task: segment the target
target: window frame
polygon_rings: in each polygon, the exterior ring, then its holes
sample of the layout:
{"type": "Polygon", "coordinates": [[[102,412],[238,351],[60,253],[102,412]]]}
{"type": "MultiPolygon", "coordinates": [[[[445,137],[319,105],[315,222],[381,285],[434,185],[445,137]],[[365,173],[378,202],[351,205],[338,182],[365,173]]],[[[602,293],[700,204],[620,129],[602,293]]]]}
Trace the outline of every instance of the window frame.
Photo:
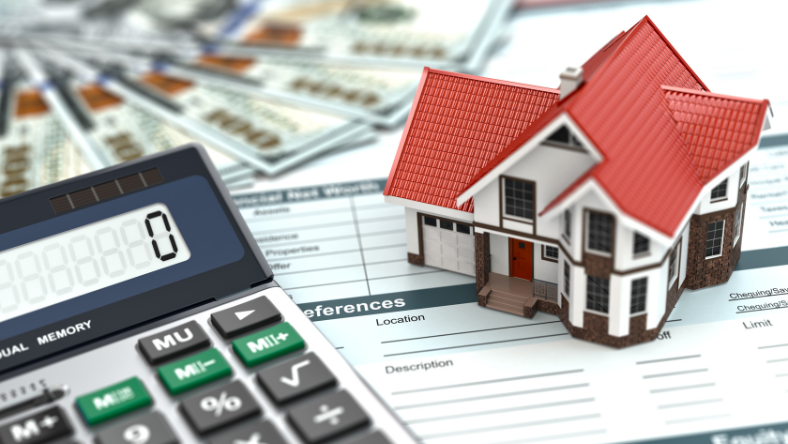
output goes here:
{"type": "Polygon", "coordinates": [[[748,170],[749,162],[748,160],[740,169],[740,188],[743,186],[746,181],[748,173],[748,170]]]}
{"type": "MultiPolygon", "coordinates": [[[[736,246],[739,240],[741,233],[742,219],[743,207],[743,203],[738,203],[736,211],[734,217],[734,236],[733,240],[732,247],[736,246]]],[[[724,236],[724,226],[723,228],[723,238],[724,236]]]]}
{"type": "Polygon", "coordinates": [[[500,208],[501,226],[503,226],[503,220],[509,220],[525,224],[536,225],[537,191],[536,182],[524,179],[502,175],[500,178],[500,203],[499,201],[500,208]],[[506,213],[506,180],[531,184],[533,192],[532,205],[532,209],[533,218],[531,219],[509,214],[506,213]]]}
{"type": "Polygon", "coordinates": [[[615,217],[611,214],[590,210],[586,210],[585,223],[584,248],[586,252],[603,257],[608,257],[612,258],[615,250],[615,229],[616,231],[615,217]],[[590,246],[591,228],[590,223],[592,214],[610,218],[611,223],[610,226],[610,251],[608,252],[601,250],[592,249],[590,246]]]}
{"type": "Polygon", "coordinates": [[[650,238],[641,234],[637,232],[633,232],[633,258],[640,258],[644,257],[649,256],[651,252],[650,247],[650,238]],[[646,245],[646,249],[643,251],[637,251],[637,245],[638,237],[645,239],[646,245]]]}
{"type": "Polygon", "coordinates": [[[587,275],[586,292],[586,299],[585,310],[593,313],[597,313],[602,315],[609,316],[610,306],[610,282],[609,278],[604,278],[595,276],[587,275]],[[589,296],[589,290],[588,292],[589,284],[593,279],[599,279],[607,281],[607,299],[606,301],[607,311],[603,311],[593,308],[589,308],[589,304],[592,299],[589,296]]]}
{"type": "Polygon", "coordinates": [[[544,261],[553,262],[557,263],[559,260],[559,250],[557,246],[546,245],[542,244],[544,245],[541,245],[541,259],[544,261]],[[556,255],[557,256],[553,257],[547,255],[547,248],[554,248],[556,251],[556,255]]]}
{"type": "MultiPolygon", "coordinates": [[[[721,231],[722,235],[720,239],[720,253],[715,255],[709,256],[705,256],[704,260],[714,259],[722,256],[724,248],[723,244],[725,231],[725,219],[720,220],[714,221],[707,223],[707,228],[706,232],[707,236],[706,240],[708,243],[708,227],[711,223],[715,223],[722,222],[722,226],[721,231]]],[[[709,247],[705,247],[706,250],[709,247]]],[[[703,254],[705,255],[705,250],[703,254]]]]}
{"type": "Polygon", "coordinates": [[[563,224],[562,235],[567,242],[567,243],[571,243],[571,239],[572,225],[571,227],[572,219],[572,213],[571,209],[565,209],[563,215],[563,224]]]}
{"type": "Polygon", "coordinates": [[[711,189],[710,195],[710,202],[715,203],[727,200],[728,198],[727,192],[728,182],[728,177],[711,189]],[[724,190],[721,196],[714,197],[714,191],[721,188],[724,190]]]}
{"type": "Polygon", "coordinates": [[[570,298],[571,296],[571,268],[568,261],[564,259],[564,289],[566,293],[565,297],[570,298]]]}
{"type": "MultiPolygon", "coordinates": [[[[640,278],[632,279],[630,283],[630,315],[632,316],[641,315],[647,312],[648,290],[648,275],[640,278]],[[634,299],[635,297],[634,290],[635,292],[635,284],[640,281],[644,281],[642,301],[642,310],[634,311],[635,305],[634,299]]],[[[640,305],[641,301],[637,303],[640,305]]]]}

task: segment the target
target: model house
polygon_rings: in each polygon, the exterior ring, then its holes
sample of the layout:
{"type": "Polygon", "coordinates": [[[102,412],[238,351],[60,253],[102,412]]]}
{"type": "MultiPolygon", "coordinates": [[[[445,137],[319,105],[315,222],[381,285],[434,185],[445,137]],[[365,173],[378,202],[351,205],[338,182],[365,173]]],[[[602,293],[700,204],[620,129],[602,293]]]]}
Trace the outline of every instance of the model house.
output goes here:
{"type": "Polygon", "coordinates": [[[769,102],[712,93],[647,16],[629,30],[619,34],[581,66],[561,72],[559,90],[425,68],[385,190],[386,202],[406,207],[408,262],[475,275],[479,305],[528,317],[539,310],[558,315],[574,337],[620,347],[655,339],[683,291],[727,282],[739,258],[746,201],[748,161],[757,148],[762,130],[769,129],[769,102]]]}

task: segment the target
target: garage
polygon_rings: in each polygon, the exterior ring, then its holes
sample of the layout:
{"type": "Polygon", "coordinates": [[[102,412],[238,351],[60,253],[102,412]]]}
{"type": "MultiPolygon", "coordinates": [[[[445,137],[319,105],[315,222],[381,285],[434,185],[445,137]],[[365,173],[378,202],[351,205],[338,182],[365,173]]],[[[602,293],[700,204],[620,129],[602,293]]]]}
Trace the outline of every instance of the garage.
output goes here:
{"type": "Polygon", "coordinates": [[[475,276],[474,238],[472,225],[446,219],[427,216],[422,216],[422,230],[425,265],[475,276]]]}

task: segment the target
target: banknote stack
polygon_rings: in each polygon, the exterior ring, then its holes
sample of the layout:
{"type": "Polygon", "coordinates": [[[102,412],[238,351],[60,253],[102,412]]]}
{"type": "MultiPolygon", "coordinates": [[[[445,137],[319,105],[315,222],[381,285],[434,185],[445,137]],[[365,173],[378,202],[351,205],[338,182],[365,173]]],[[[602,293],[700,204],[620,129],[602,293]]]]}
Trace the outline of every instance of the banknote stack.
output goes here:
{"type": "Polygon", "coordinates": [[[233,190],[252,185],[256,176],[275,176],[330,151],[357,146],[375,140],[377,130],[396,128],[404,124],[424,66],[474,74],[479,71],[504,36],[514,3],[510,0],[1,0],[0,6],[0,198],[22,191],[195,141],[206,147],[226,184],[233,190]]]}

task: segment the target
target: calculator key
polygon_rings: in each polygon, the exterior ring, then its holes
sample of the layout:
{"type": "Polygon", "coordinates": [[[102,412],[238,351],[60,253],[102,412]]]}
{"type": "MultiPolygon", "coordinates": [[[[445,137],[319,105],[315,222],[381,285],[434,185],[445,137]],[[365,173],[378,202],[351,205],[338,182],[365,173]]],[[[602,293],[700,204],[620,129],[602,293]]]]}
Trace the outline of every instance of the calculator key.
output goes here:
{"type": "Polygon", "coordinates": [[[310,444],[321,442],[367,424],[370,420],[353,398],[345,391],[340,391],[296,407],[288,415],[289,419],[303,438],[310,444]]]}
{"type": "Polygon", "coordinates": [[[143,355],[151,365],[158,364],[175,357],[201,349],[210,346],[210,340],[204,330],[200,327],[196,321],[191,321],[180,326],[140,339],[138,345],[140,350],[143,355]]]}
{"type": "Polygon", "coordinates": [[[279,312],[267,297],[261,297],[236,306],[230,309],[214,313],[211,316],[212,323],[217,330],[223,337],[227,338],[241,334],[274,322],[280,321],[282,318],[279,312]]]}
{"type": "Polygon", "coordinates": [[[311,352],[302,356],[264,370],[258,373],[258,379],[264,388],[275,401],[281,404],[336,383],[336,379],[318,356],[311,352]]]}
{"type": "Polygon", "coordinates": [[[35,444],[45,442],[68,435],[72,433],[72,429],[68,420],[63,411],[59,407],[54,407],[39,413],[25,417],[0,428],[0,441],[3,444],[35,444]]]}
{"type": "Polygon", "coordinates": [[[78,407],[86,421],[89,425],[94,425],[107,420],[146,406],[150,405],[152,401],[150,396],[142,383],[136,376],[124,381],[80,397],[76,401],[78,407]]]}
{"type": "Polygon", "coordinates": [[[217,349],[213,348],[164,366],[158,368],[158,372],[160,377],[171,394],[175,395],[227,376],[232,375],[232,369],[226,360],[217,349]]]}
{"type": "Polygon", "coordinates": [[[222,435],[210,441],[211,444],[287,444],[287,442],[277,430],[273,424],[267,421],[259,421],[244,427],[222,435]]]}
{"type": "Polygon", "coordinates": [[[392,444],[390,440],[383,435],[383,433],[378,431],[372,434],[362,438],[360,440],[354,441],[350,444],[392,444]]]}
{"type": "Polygon", "coordinates": [[[246,366],[250,367],[304,348],[305,344],[303,339],[289,323],[285,322],[262,331],[235,340],[232,344],[236,353],[246,366]]]}
{"type": "Polygon", "coordinates": [[[204,434],[260,413],[261,409],[241,381],[235,381],[224,386],[185,400],[181,406],[181,410],[195,430],[200,434],[204,434]]]}
{"type": "Polygon", "coordinates": [[[163,416],[158,412],[154,412],[133,420],[104,430],[97,435],[96,444],[177,444],[178,440],[163,416]]]}

